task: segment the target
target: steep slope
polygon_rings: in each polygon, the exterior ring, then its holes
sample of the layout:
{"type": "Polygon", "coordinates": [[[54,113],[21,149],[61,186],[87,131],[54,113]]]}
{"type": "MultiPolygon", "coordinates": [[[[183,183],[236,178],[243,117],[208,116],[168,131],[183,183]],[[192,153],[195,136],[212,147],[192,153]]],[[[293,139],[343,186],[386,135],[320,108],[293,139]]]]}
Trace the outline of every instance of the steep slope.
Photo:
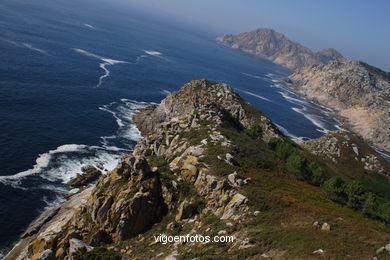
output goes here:
{"type": "MultiPolygon", "coordinates": [[[[5,259],[201,259],[259,259],[268,257],[276,259],[342,258],[363,259],[376,256],[390,256],[384,246],[390,242],[390,227],[366,216],[374,216],[385,222],[390,222],[390,212],[377,210],[383,201],[378,202],[370,196],[378,187],[348,193],[347,199],[360,195],[353,206],[344,206],[344,201],[334,202],[319,186],[334,174],[331,168],[333,161],[326,161],[293,143],[281,134],[268,118],[248,104],[228,86],[198,79],[183,86],[179,92],[170,94],[160,105],[140,110],[134,119],[144,136],[135,147],[133,153],[124,156],[115,170],[101,177],[96,186],[91,186],[72,196],[52,214],[47,214],[37,222],[5,259]],[[226,243],[156,242],[154,237],[162,234],[177,236],[233,236],[234,240],[226,243]]],[[[383,182],[384,187],[389,187],[388,182],[383,182]]],[[[385,200],[378,192],[378,198],[385,200]]],[[[383,174],[387,174],[385,164],[383,174]]],[[[371,169],[365,173],[373,174],[371,169]]]]}
{"type": "Polygon", "coordinates": [[[226,35],[217,38],[217,41],[227,46],[241,50],[245,52],[250,53],[259,57],[264,58],[290,69],[294,70],[301,67],[318,63],[326,63],[332,60],[342,58],[342,55],[333,49],[325,49],[316,53],[305,47],[297,43],[290,40],[282,34],[276,32],[270,29],[258,29],[253,31],[239,34],[240,35],[226,35]]]}
{"type": "Polygon", "coordinates": [[[310,66],[302,68],[289,77],[293,87],[299,94],[320,104],[328,107],[336,111],[336,114],[345,119],[344,121],[353,131],[357,133],[380,149],[390,152],[390,79],[387,73],[361,62],[344,60],[336,60],[324,65],[320,64],[310,66]]]}

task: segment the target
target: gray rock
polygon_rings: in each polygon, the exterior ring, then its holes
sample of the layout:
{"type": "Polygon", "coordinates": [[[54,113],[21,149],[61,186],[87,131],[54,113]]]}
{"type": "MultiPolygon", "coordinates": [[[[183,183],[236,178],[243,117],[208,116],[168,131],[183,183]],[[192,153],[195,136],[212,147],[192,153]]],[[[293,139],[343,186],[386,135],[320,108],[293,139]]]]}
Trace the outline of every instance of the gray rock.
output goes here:
{"type": "Polygon", "coordinates": [[[319,52],[313,52],[309,49],[295,42],[291,41],[285,36],[270,29],[258,29],[253,31],[242,33],[238,35],[226,35],[217,38],[217,41],[225,45],[257,56],[261,58],[264,58],[283,66],[294,70],[301,67],[318,63],[325,63],[331,60],[342,58],[342,55],[332,48],[322,50],[319,52]]]}
{"type": "Polygon", "coordinates": [[[68,182],[67,185],[74,188],[78,188],[84,186],[85,186],[98,179],[99,179],[102,174],[101,171],[96,168],[92,166],[82,167],[83,174],[77,174],[77,176],[73,179],[68,182]]]}
{"type": "Polygon", "coordinates": [[[70,255],[79,254],[83,254],[92,250],[93,248],[93,247],[80,240],[75,238],[71,238],[70,240],[69,238],[69,253],[70,255]]]}

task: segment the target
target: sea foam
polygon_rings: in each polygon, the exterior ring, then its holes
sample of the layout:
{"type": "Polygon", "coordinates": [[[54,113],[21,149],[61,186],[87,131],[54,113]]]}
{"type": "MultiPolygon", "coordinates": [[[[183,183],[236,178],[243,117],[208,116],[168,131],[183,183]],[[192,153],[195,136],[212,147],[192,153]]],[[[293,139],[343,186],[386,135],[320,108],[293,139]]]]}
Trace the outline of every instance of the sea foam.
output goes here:
{"type": "Polygon", "coordinates": [[[243,90],[237,89],[237,90],[246,94],[249,95],[253,96],[266,101],[271,102],[272,102],[271,100],[267,98],[260,95],[256,94],[255,93],[243,90]]]}
{"type": "Polygon", "coordinates": [[[99,77],[99,80],[97,85],[96,86],[96,87],[100,87],[103,83],[103,80],[108,77],[110,76],[110,71],[107,67],[107,66],[111,66],[117,64],[119,64],[128,63],[128,62],[120,60],[117,60],[100,56],[82,49],[76,48],[73,49],[73,50],[86,56],[97,59],[104,62],[99,64],[100,68],[104,71],[104,74],[99,77]]]}

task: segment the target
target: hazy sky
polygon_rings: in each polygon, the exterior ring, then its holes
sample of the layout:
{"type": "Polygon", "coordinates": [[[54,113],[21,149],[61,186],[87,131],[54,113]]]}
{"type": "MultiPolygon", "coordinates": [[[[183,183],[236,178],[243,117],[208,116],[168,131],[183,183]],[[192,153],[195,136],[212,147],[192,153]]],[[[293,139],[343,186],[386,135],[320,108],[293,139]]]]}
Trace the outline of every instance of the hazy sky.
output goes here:
{"type": "Polygon", "coordinates": [[[286,35],[287,37],[308,47],[315,51],[325,48],[331,47],[335,48],[348,58],[365,61],[390,72],[390,0],[261,0],[123,0],[142,7],[151,11],[157,11],[174,19],[183,20],[188,23],[197,25],[205,30],[213,31],[217,34],[234,33],[248,31],[258,28],[271,28],[286,35]]]}

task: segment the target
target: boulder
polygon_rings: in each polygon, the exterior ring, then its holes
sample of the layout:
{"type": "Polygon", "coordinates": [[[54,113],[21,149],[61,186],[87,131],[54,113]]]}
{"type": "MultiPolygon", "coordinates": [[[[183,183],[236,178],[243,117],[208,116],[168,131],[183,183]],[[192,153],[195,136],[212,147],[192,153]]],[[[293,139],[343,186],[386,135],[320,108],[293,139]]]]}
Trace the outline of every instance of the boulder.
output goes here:
{"type": "Polygon", "coordinates": [[[238,177],[237,171],[233,173],[228,175],[228,180],[230,184],[234,187],[239,187],[243,185],[244,185],[244,181],[238,177]]]}
{"type": "Polygon", "coordinates": [[[191,217],[198,213],[197,210],[197,208],[191,203],[186,200],[185,200],[180,204],[179,208],[178,213],[175,218],[176,221],[192,218],[191,217]]]}
{"type": "Polygon", "coordinates": [[[91,251],[93,248],[93,247],[80,240],[75,238],[71,238],[69,241],[69,255],[73,255],[84,254],[87,252],[91,251]]]}
{"type": "Polygon", "coordinates": [[[240,216],[236,214],[239,207],[247,203],[248,199],[243,195],[238,193],[233,196],[233,197],[224,209],[224,212],[221,218],[222,219],[238,219],[240,216]]]}
{"type": "Polygon", "coordinates": [[[77,176],[68,182],[67,185],[73,188],[79,188],[87,185],[94,181],[98,180],[102,174],[101,171],[96,168],[92,166],[87,166],[89,167],[83,167],[82,169],[83,173],[81,174],[77,174],[77,176]]]}
{"type": "Polygon", "coordinates": [[[226,153],[225,158],[225,162],[233,166],[237,166],[238,164],[239,163],[235,160],[234,156],[229,153],[226,153]]]}
{"type": "Polygon", "coordinates": [[[330,231],[331,230],[331,226],[327,223],[323,223],[321,227],[321,230],[326,231],[330,231]]]}
{"type": "Polygon", "coordinates": [[[311,253],[320,255],[324,254],[324,250],[323,249],[319,249],[314,251],[311,253]]]}

